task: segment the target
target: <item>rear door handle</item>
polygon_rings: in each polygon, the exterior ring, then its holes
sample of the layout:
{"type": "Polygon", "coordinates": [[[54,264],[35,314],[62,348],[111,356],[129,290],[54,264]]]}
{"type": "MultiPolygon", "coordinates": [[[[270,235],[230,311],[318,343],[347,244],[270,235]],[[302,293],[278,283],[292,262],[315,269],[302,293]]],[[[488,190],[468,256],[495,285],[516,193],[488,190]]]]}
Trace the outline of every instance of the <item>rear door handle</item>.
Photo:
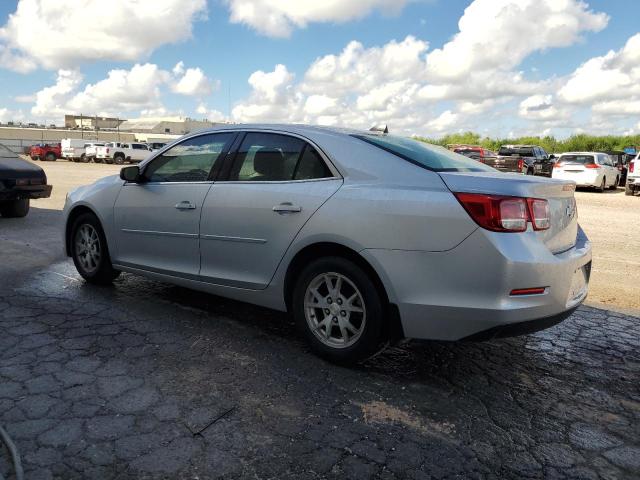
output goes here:
{"type": "Polygon", "coordinates": [[[273,211],[278,213],[280,214],[297,213],[302,211],[302,208],[299,206],[294,206],[292,203],[288,202],[284,202],[279,205],[273,207],[273,211]]]}
{"type": "Polygon", "coordinates": [[[181,201],[175,205],[175,208],[181,210],[187,210],[196,209],[195,205],[189,201],[181,201]]]}

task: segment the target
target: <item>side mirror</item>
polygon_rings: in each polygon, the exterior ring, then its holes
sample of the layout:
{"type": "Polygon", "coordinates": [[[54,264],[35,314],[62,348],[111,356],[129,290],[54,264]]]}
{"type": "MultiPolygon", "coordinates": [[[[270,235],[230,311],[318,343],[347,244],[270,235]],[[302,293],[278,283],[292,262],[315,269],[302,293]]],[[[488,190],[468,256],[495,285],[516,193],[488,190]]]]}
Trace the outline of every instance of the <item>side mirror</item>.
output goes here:
{"type": "Polygon", "coordinates": [[[554,154],[550,154],[548,157],[549,160],[552,160],[556,158],[554,154]]]}
{"type": "Polygon", "coordinates": [[[120,178],[125,181],[129,182],[138,183],[141,179],[140,170],[139,166],[135,165],[133,166],[128,166],[121,169],[120,174],[120,178]]]}

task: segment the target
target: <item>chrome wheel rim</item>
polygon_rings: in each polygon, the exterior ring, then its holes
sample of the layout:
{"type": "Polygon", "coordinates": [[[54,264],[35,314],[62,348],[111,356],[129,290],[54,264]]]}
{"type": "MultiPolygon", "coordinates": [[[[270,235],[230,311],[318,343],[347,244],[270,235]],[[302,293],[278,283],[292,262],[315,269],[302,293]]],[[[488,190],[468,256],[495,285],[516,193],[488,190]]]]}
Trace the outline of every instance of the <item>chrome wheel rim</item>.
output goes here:
{"type": "Polygon", "coordinates": [[[75,236],[75,254],[78,261],[84,270],[88,273],[92,273],[98,268],[101,257],[101,246],[97,230],[91,224],[83,224],[78,229],[75,236]]]}
{"type": "Polygon", "coordinates": [[[311,281],[306,290],[304,301],[305,316],[308,326],[316,337],[324,344],[332,348],[345,348],[354,344],[362,336],[366,323],[366,310],[362,294],[351,280],[339,273],[330,272],[318,275],[311,281]]]}

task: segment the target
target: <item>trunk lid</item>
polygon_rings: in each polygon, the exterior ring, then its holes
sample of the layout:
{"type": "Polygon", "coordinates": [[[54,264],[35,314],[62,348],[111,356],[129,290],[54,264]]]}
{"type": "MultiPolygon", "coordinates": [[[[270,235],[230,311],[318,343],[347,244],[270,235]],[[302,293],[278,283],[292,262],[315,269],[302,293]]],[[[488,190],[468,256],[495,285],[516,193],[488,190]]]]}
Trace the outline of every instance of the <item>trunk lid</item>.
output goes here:
{"type": "Polygon", "coordinates": [[[577,219],[577,210],[574,196],[575,182],[568,180],[561,180],[496,172],[438,172],[449,189],[453,192],[477,193],[530,198],[539,198],[548,200],[551,216],[551,227],[547,230],[535,232],[550,250],[554,253],[560,253],[573,247],[576,241],[578,224],[577,219]]]}

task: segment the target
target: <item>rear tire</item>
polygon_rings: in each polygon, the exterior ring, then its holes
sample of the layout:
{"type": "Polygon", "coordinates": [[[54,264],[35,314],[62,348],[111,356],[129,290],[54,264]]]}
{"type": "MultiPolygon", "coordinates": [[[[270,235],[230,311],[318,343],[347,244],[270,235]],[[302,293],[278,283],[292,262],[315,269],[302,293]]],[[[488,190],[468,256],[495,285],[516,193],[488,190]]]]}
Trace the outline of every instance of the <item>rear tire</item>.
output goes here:
{"type": "Polygon", "coordinates": [[[111,284],[113,280],[119,276],[120,271],[114,269],[111,263],[106,237],[98,219],[94,214],[86,213],[79,216],[74,222],[71,232],[71,255],[77,270],[87,282],[102,285],[111,284]]]}
{"type": "Polygon", "coordinates": [[[605,191],[606,187],[606,177],[603,177],[602,183],[601,184],[599,188],[597,189],[599,193],[603,193],[605,191]]]}
{"type": "Polygon", "coordinates": [[[124,155],[118,155],[114,156],[114,163],[118,165],[122,165],[125,163],[125,159],[124,155]]]}
{"type": "Polygon", "coordinates": [[[30,199],[20,199],[18,200],[4,201],[0,202],[0,215],[7,218],[20,218],[24,217],[28,214],[30,207],[30,199]]]}
{"type": "Polygon", "coordinates": [[[45,159],[45,160],[50,161],[56,161],[56,159],[57,159],[55,154],[51,152],[50,152],[46,154],[45,159]]]}
{"type": "Polygon", "coordinates": [[[617,176],[614,184],[609,187],[610,190],[617,190],[617,188],[619,181],[619,176],[617,176]]]}
{"type": "Polygon", "coordinates": [[[381,349],[384,339],[383,328],[385,305],[382,296],[369,276],[356,263],[341,257],[324,257],[311,262],[298,276],[292,299],[292,311],[294,319],[314,352],[329,361],[340,364],[352,364],[365,360],[381,349]]]}
{"type": "Polygon", "coordinates": [[[80,158],[80,162],[83,163],[87,163],[89,162],[89,158],[84,154],[82,154],[80,158]]]}
{"type": "Polygon", "coordinates": [[[526,175],[534,175],[534,170],[532,169],[528,169],[526,173],[526,175]]]}

